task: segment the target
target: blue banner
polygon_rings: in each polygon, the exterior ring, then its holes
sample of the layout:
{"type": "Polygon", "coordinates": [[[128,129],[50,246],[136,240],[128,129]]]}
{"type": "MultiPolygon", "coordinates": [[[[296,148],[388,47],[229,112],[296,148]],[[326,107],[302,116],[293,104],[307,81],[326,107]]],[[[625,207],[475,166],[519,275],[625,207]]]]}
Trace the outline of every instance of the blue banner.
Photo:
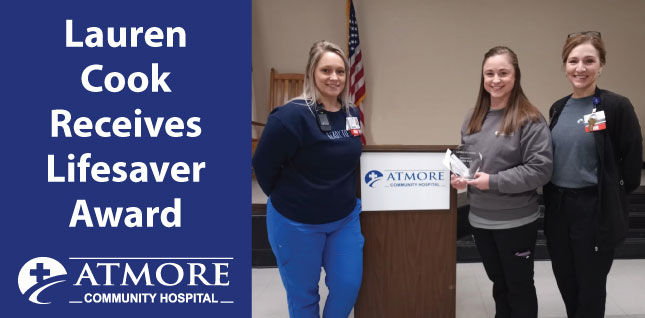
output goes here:
{"type": "Polygon", "coordinates": [[[111,1],[67,3],[49,2],[5,5],[2,11],[2,146],[2,262],[0,303],[4,317],[251,317],[250,149],[251,87],[251,2],[131,2],[111,1]]]}

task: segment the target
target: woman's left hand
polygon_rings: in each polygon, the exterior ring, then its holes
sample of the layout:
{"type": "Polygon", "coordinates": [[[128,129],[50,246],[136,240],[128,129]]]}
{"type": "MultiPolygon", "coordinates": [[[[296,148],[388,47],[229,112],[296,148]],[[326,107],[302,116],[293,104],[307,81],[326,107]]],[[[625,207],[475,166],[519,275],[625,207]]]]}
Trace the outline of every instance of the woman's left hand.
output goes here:
{"type": "Polygon", "coordinates": [[[489,190],[489,174],[481,172],[477,172],[474,177],[475,177],[475,179],[469,180],[466,182],[470,185],[475,187],[480,190],[489,190]]]}

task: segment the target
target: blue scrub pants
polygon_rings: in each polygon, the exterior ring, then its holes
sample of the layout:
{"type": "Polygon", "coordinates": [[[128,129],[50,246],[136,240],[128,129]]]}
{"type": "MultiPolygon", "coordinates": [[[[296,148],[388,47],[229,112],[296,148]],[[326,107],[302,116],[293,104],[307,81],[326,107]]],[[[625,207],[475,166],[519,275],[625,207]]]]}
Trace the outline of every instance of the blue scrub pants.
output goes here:
{"type": "Polygon", "coordinates": [[[347,217],[334,222],[323,224],[304,224],[287,219],[276,210],[269,199],[267,203],[267,225],[269,241],[276,258],[283,283],[286,290],[290,318],[319,317],[319,303],[320,299],[318,288],[322,265],[326,273],[325,282],[329,290],[323,314],[323,318],[346,318],[350,313],[356,300],[362,280],[363,254],[364,239],[361,233],[360,222],[361,202],[358,198],[354,209],[347,217]]]}

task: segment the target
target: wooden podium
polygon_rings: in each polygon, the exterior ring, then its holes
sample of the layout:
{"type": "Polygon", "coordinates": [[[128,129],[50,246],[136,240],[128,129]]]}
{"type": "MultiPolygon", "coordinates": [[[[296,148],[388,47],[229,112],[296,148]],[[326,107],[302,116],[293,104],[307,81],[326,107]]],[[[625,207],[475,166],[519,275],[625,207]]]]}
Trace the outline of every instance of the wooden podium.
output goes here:
{"type": "MultiPolygon", "coordinates": [[[[449,188],[448,192],[449,208],[438,210],[363,211],[361,215],[362,232],[365,238],[363,281],[355,308],[355,318],[415,318],[419,317],[442,318],[455,318],[456,257],[456,238],[457,198],[455,189],[449,188]]],[[[402,146],[365,146],[363,153],[445,153],[446,149],[455,146],[402,146]]],[[[367,178],[362,170],[360,178],[361,185],[365,186],[367,178]]],[[[388,186],[387,180],[379,180],[381,186],[388,186]]],[[[447,171],[448,187],[450,175],[447,171]]]]}

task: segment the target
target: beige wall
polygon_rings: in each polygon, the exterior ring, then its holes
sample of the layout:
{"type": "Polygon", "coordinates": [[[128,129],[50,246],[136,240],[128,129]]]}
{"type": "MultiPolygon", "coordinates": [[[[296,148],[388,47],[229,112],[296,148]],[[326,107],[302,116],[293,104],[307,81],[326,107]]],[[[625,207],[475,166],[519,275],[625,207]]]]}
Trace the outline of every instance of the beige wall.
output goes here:
{"type": "MultiPolygon", "coordinates": [[[[645,0],[595,1],[537,1],[515,0],[488,1],[466,0],[447,1],[409,0],[355,0],[366,75],[367,95],[364,106],[368,144],[455,144],[459,142],[459,128],[467,110],[473,106],[478,91],[482,56],[489,48],[496,45],[508,45],[518,54],[522,73],[522,85],[529,98],[545,114],[555,100],[570,93],[571,88],[562,71],[560,60],[561,48],[567,33],[584,30],[600,30],[608,50],[607,64],[599,81],[599,86],[629,97],[641,121],[641,127],[645,127],[645,0]]],[[[345,0],[255,0],[252,6],[253,81],[257,106],[253,117],[265,122],[267,114],[263,107],[268,99],[268,80],[270,67],[275,67],[280,72],[304,72],[308,50],[315,40],[326,39],[346,47],[345,0]]]]}

